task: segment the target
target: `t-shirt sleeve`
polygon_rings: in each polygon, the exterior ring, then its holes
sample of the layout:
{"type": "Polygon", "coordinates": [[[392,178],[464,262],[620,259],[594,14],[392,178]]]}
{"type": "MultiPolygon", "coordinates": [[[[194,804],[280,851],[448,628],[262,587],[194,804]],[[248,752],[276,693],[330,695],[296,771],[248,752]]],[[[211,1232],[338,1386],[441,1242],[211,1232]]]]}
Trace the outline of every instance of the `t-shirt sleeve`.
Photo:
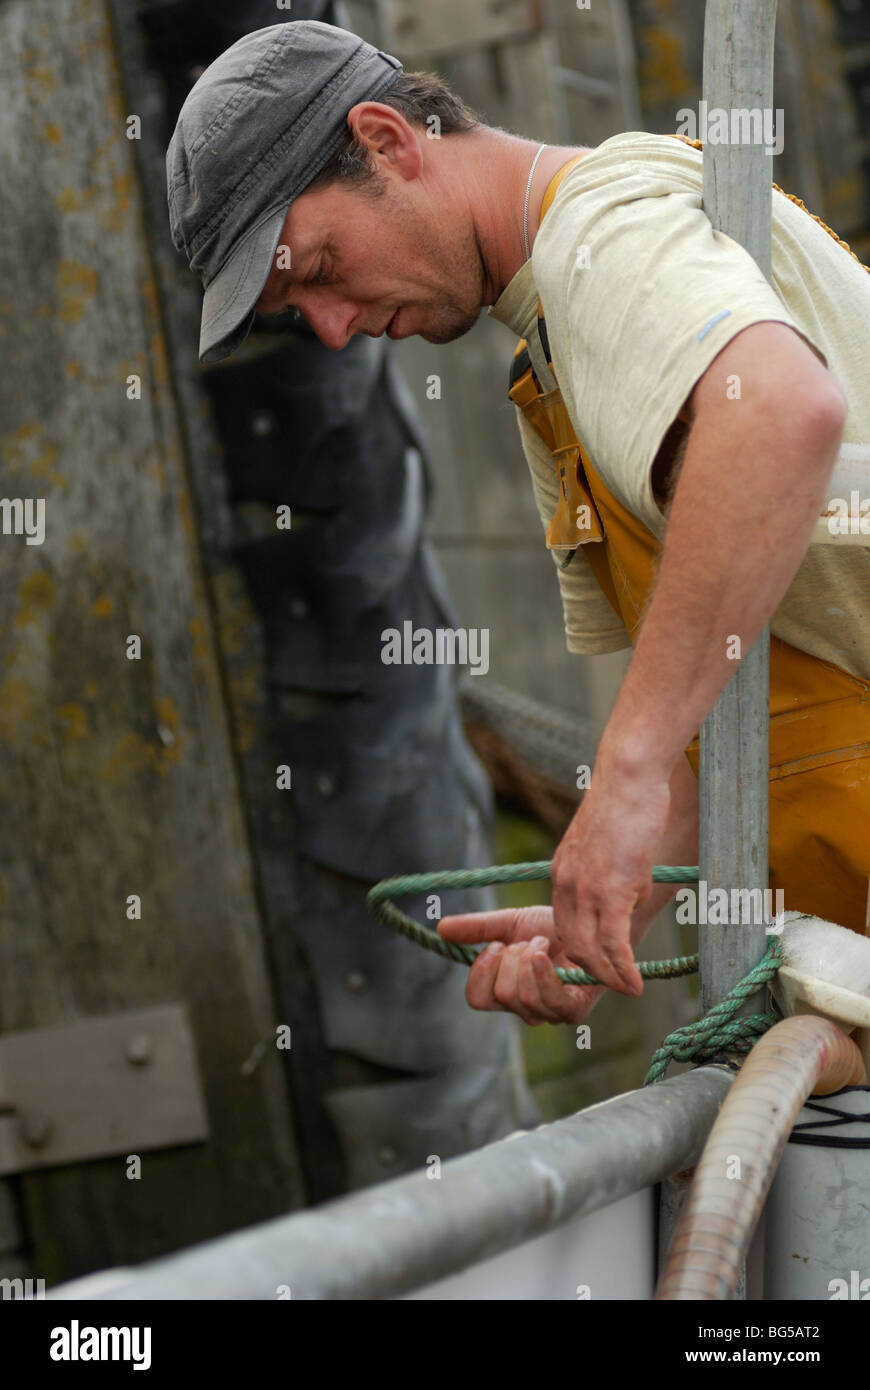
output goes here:
{"type": "Polygon", "coordinates": [[[701,206],[700,188],[674,189],[674,180],[623,158],[599,162],[589,188],[580,180],[573,192],[566,181],[564,198],[555,202],[540,231],[533,259],[535,278],[545,312],[555,371],[590,458],[607,486],[636,515],[645,520],[654,514],[650,473],[661,443],[692,389],[727,343],[744,329],[759,322],[777,321],[790,326],[815,348],[747,251],[731,238],[713,229],[701,206]]]}
{"type": "MultiPolygon", "coordinates": [[[[629,635],[594,576],[580,546],[565,570],[558,568],[563,555],[550,551],[557,570],[563,608],[567,647],[570,652],[578,654],[597,654],[613,652],[630,647],[629,635]]],[[[547,528],[558,503],[558,485],[555,466],[550,451],[517,408],[517,418],[524,451],[531,475],[536,502],[543,526],[547,528]]]]}

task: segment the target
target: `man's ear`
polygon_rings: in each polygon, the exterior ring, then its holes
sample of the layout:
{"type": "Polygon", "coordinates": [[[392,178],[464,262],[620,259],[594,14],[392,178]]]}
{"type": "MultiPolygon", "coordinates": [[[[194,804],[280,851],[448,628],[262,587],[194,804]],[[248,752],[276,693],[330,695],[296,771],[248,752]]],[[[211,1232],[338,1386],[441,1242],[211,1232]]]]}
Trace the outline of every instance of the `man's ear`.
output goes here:
{"type": "Polygon", "coordinates": [[[409,180],[418,177],[422,168],[422,155],[417,137],[412,126],[399,112],[384,104],[369,101],[359,103],[350,110],[347,117],[348,128],[359,142],[364,145],[381,169],[391,168],[403,178],[409,180]]]}

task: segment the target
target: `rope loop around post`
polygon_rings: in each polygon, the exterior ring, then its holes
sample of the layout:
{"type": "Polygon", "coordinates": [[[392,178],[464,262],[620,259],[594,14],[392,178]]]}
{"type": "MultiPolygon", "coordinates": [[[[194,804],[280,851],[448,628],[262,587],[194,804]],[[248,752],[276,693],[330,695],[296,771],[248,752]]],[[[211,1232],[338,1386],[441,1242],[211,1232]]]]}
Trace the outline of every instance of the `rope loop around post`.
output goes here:
{"type": "Polygon", "coordinates": [[[749,1052],[757,1039],[778,1021],[780,1016],[772,1011],[739,1017],[740,1006],[776,974],[782,963],[782,947],[778,937],[774,937],[761,961],[717,1004],[701,1019],[674,1030],[653,1055],[644,1085],[652,1084],[663,1080],[670,1062],[699,1062],[729,1053],[745,1054],[749,1052]]]}

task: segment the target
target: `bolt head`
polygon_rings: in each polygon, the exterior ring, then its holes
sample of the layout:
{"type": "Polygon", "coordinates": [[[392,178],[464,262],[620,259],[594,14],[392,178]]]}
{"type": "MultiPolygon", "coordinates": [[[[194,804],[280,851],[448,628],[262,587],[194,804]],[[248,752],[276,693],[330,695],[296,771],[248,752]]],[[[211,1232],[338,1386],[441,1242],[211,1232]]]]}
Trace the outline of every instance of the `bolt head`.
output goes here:
{"type": "Polygon", "coordinates": [[[125,1055],[128,1061],[135,1065],[142,1065],[147,1063],[151,1060],[152,1052],[152,1042],[150,1037],[144,1033],[130,1036],[125,1045],[125,1055]]]}
{"type": "Polygon", "coordinates": [[[48,1143],[54,1128],[52,1120],[45,1113],[34,1111],[22,1114],[19,1124],[19,1132],[24,1143],[31,1148],[42,1148],[48,1143]]]}
{"type": "Polygon", "coordinates": [[[268,435],[273,431],[275,423],[275,417],[270,411],[264,410],[253,413],[250,424],[252,433],[257,437],[264,437],[268,435]]]}

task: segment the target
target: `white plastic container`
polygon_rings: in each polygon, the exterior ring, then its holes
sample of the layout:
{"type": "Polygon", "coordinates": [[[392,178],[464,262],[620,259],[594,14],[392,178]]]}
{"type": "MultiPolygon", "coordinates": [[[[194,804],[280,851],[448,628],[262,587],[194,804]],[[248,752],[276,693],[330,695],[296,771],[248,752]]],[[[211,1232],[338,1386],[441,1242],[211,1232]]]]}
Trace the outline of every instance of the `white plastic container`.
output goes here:
{"type": "Polygon", "coordinates": [[[648,1188],[593,1214],[568,1220],[558,1228],[458,1274],[429,1285],[405,1297],[410,1300],[556,1301],[647,1300],[653,1297],[655,1282],[655,1189],[648,1188]]]}
{"type": "Polygon", "coordinates": [[[870,1300],[870,1086],[853,1086],[829,1096],[812,1098],[801,1112],[774,1179],[766,1207],[764,1298],[770,1300],[870,1300]]]}

